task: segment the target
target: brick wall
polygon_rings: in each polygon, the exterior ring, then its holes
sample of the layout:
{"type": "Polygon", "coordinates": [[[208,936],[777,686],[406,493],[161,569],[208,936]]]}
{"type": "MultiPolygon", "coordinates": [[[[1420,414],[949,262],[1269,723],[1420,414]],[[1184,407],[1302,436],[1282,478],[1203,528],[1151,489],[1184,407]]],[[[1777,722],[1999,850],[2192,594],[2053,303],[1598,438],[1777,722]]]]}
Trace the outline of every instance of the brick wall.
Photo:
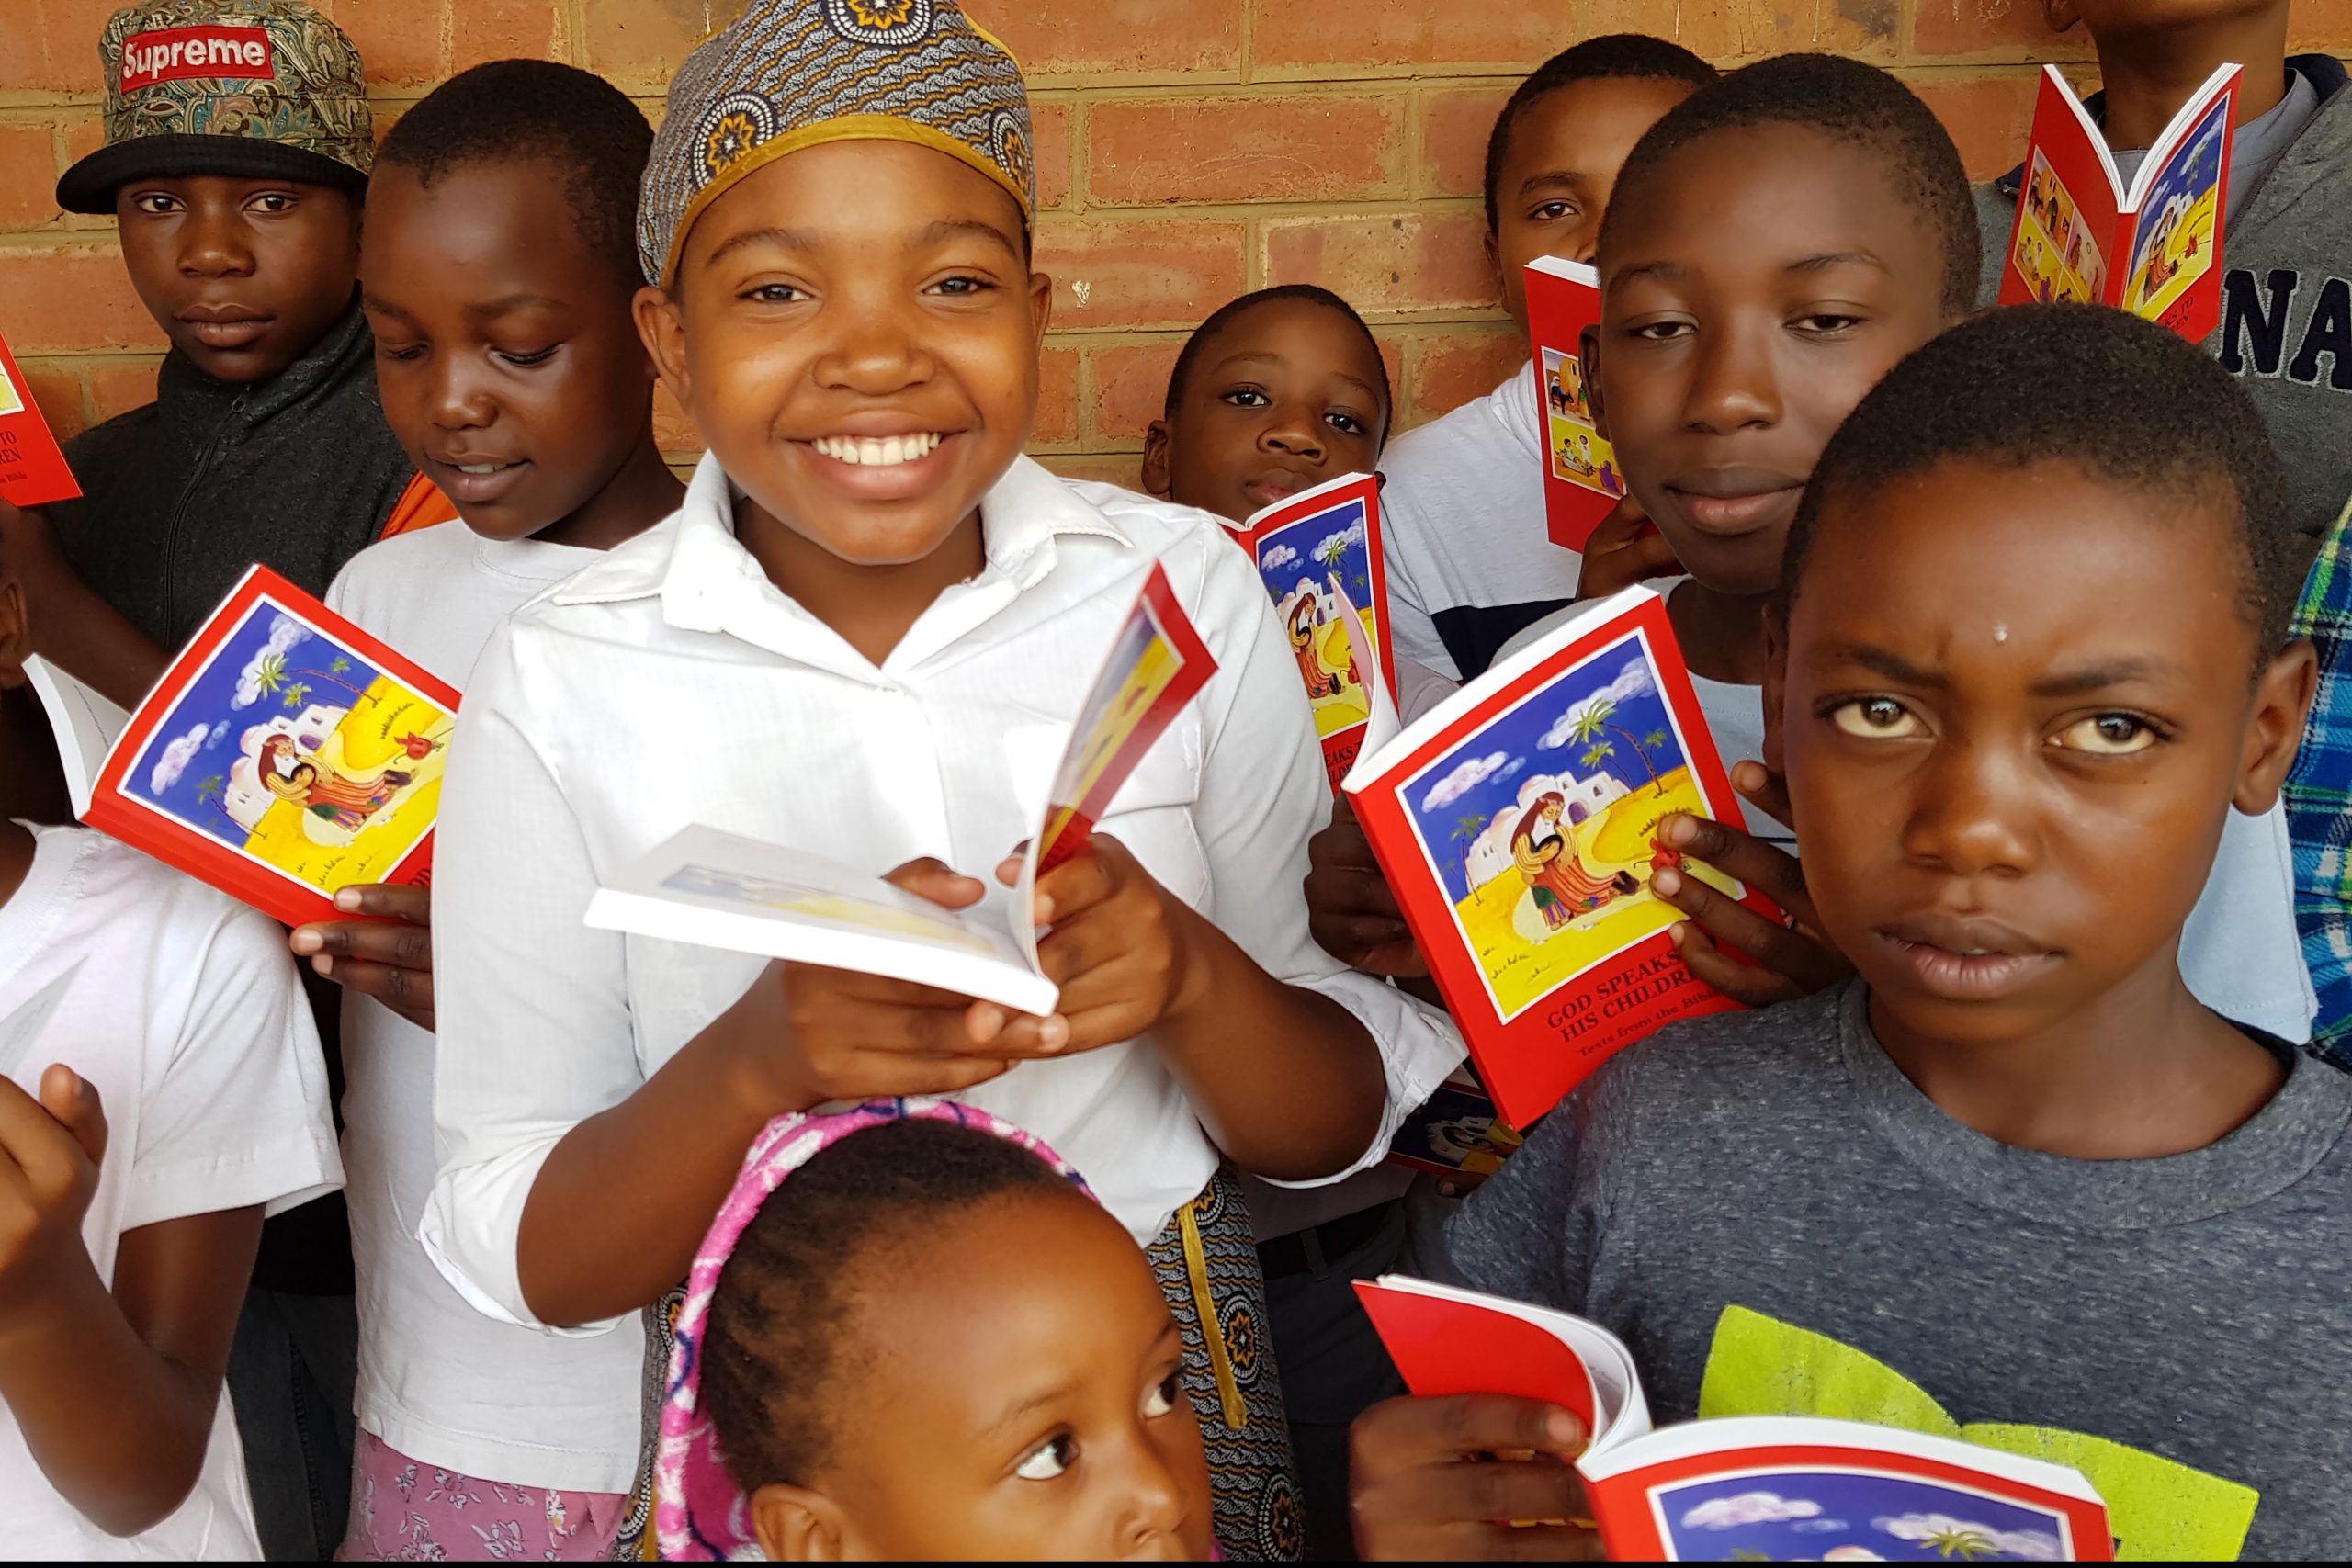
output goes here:
{"type": "MultiPolygon", "coordinates": [[[[1184,329],[1233,293],[1273,282],[1322,281],[1372,318],[1388,353],[1407,424],[1439,414],[1498,380],[1516,355],[1479,256],[1481,152],[1494,113],[1518,76],[1566,42],[1608,30],[1652,30],[1726,64],[1789,50],[1828,49],[1889,65],[1912,81],[1949,124],[1973,175],[1997,173],[2023,143],[2039,61],[2086,62],[2081,34],[2052,38],[2033,0],[966,0],[1022,59],[1035,96],[1041,202],[1039,263],[1057,281],[1035,449],[1062,470],[1133,481],[1139,442],[1184,329]]],[[[0,0],[0,321],[52,420],[69,433],[148,400],[163,342],[124,280],[108,220],[67,217],[51,200],[56,173],[100,140],[96,36],[116,0],[0,0]]],[[[525,53],[574,62],[615,80],[657,116],[669,70],[734,7],[735,0],[313,0],[349,29],[368,62],[383,124],[456,68],[525,53]]],[[[2352,0],[2296,0],[2298,48],[2352,44],[2352,0]]],[[[682,457],[696,445],[686,421],[664,409],[663,445],[682,457]]]]}

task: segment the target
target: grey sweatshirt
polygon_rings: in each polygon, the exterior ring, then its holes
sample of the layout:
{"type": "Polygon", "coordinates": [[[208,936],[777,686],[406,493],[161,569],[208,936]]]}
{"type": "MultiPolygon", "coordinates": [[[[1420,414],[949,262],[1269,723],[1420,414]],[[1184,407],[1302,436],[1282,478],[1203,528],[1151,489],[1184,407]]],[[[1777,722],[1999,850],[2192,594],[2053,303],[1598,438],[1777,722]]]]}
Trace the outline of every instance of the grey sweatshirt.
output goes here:
{"type": "MultiPolygon", "coordinates": [[[[2222,323],[2207,345],[2245,385],[2266,422],[2286,471],[2293,528],[2306,563],[2352,493],[2352,101],[2343,63],[2325,54],[2305,54],[2288,62],[2318,95],[2318,108],[2264,177],[2233,193],[2224,235],[2222,323]]],[[[2022,177],[2022,166],[1977,189],[1984,261],[1981,297],[1988,304],[1998,291],[2022,177]]],[[[2103,99],[2096,95],[2085,106],[2098,120],[2103,99]]]]}

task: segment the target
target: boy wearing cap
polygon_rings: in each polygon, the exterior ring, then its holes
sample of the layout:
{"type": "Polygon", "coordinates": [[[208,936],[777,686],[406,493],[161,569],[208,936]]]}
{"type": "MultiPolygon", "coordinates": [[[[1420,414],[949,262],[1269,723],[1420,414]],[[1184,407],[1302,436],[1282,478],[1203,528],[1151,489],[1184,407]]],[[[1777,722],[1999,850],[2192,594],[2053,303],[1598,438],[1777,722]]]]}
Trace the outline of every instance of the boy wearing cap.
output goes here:
{"type": "MultiPolygon", "coordinates": [[[[1050,280],[1032,270],[1030,116],[1017,65],[950,0],[755,0],[679,70],[642,188],[638,324],[660,370],[711,444],[679,512],[514,614],[492,636],[472,671],[437,828],[435,1122],[443,1163],[420,1226],[429,1251],[478,1307],[527,1325],[613,1328],[680,1282],[752,1135],[775,1115],[833,1100],[955,1091],[1060,1147],[1154,1259],[1185,1342],[1185,1386],[1208,1443],[1217,1533],[1229,1558],[1295,1557],[1300,1529],[1250,1217],[1231,1168],[1312,1186],[1379,1159],[1390,1132],[1460,1058],[1459,1039],[1409,998],[1317,950],[1295,891],[1329,798],[1295,662],[1247,556],[1208,513],[1052,475],[1021,454],[1035,422],[1050,280]],[[600,874],[697,820],[879,874],[958,909],[995,874],[1033,829],[1090,683],[1156,564],[1216,660],[1215,673],[1140,761],[1084,850],[1037,879],[1042,966],[1059,985],[1059,1011],[1034,1018],[925,987],[589,929],[582,917],[600,874]]],[[[1030,1445],[1049,1477],[1067,1445],[1046,1431],[1030,1445]]]]}
{"type": "MultiPolygon", "coordinates": [[[[153,402],[84,433],[65,448],[85,496],[48,509],[59,553],[30,568],[40,649],[119,697],[133,699],[248,566],[257,560],[319,593],[345,561],[383,533],[406,497],[412,513],[431,493],[409,494],[414,473],[381,415],[373,373],[373,344],[355,300],[360,208],[374,146],[358,53],[344,32],[300,0],[142,0],[114,14],[100,38],[107,142],[64,173],[56,197],[67,211],[115,215],[131,284],[171,343],[153,402]],[[91,599],[120,616],[88,615],[91,599]]],[[[11,534],[43,539],[37,521],[10,519],[11,534]]]]}

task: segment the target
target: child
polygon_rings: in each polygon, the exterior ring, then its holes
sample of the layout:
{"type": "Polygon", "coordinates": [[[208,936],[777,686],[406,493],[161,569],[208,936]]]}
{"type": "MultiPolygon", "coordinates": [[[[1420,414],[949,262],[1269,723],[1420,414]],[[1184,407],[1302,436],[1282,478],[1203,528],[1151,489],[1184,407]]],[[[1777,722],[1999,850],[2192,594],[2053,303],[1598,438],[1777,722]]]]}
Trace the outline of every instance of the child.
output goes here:
{"type": "MultiPolygon", "coordinates": [[[[32,829],[0,818],[0,1507],[10,1555],[34,1560],[244,1559],[259,1554],[243,1456],[221,1382],[266,1212],[293,1206],[342,1182],[320,1054],[294,973],[266,919],[141,855],[79,828],[32,829]]],[[[0,555],[0,706],[22,697],[28,643],[24,598],[8,558],[0,555]]],[[[0,753],[0,795],[47,786],[26,776],[48,751],[14,748],[0,753]]]]}
{"type": "MultiPolygon", "coordinates": [[[[2043,0],[2042,12],[2053,33],[2082,24],[2096,49],[2102,89],[2085,105],[2105,131],[2120,173],[2131,178],[2148,147],[2198,85],[2222,62],[2243,65],[2223,234],[2223,320],[2211,350],[2242,382],[2261,412],[2288,474],[2290,505],[2279,518],[2301,536],[2307,561],[2352,491],[2352,275],[2345,261],[2345,236],[2326,220],[2346,208],[2346,168],[2352,167],[2352,102],[2343,64],[2328,52],[2287,55],[2290,0],[2043,0]]],[[[1982,297],[1989,303],[2001,288],[2023,174],[2022,164],[1978,191],[1984,260],[1982,297]]]]}
{"type": "Polygon", "coordinates": [[[683,66],[654,147],[640,211],[639,331],[711,447],[676,518],[620,547],[503,626],[471,675],[438,828],[434,918],[439,1029],[435,1105],[443,1160],[422,1234],[473,1297],[519,1322],[607,1327],[675,1287],[746,1144],[775,1114],[874,1094],[957,1091],[1037,1131],[1091,1170],[1109,1209],[1153,1248],[1188,1339],[1220,1488],[1219,1533],[1235,1553],[1289,1555],[1297,1527],[1246,1209],[1219,1164],[1312,1183],[1377,1159],[1393,1127],[1459,1057],[1459,1041],[1409,1001],[1317,954],[1289,892],[1328,793],[1302,690],[1250,560],[1205,514],[1055,479],[1019,454],[1033,422],[1049,281],[1029,268],[1029,123],[1017,66],[946,0],[906,15],[801,0],[757,0],[683,66]],[[921,987],[588,930],[582,915],[601,874],[698,820],[876,871],[904,863],[900,880],[957,908],[985,890],[936,863],[993,867],[1032,831],[1079,702],[1155,561],[1220,667],[1132,775],[1086,850],[1038,882],[1045,970],[1061,985],[1063,1011],[1027,1019],[921,987]]]}
{"type": "MultiPolygon", "coordinates": [[[[371,546],[337,574],[328,603],[443,678],[461,686],[494,626],[528,600],[675,510],[683,489],[663,465],[650,431],[651,367],[633,326],[635,196],[652,138],[644,118],[616,88],[563,64],[515,60],[470,69],[425,97],[385,138],[369,192],[362,283],[387,417],[413,462],[459,503],[464,527],[429,529],[371,546]]],[[[629,1406],[640,1362],[633,1334],[566,1338],[532,1333],[477,1314],[435,1268],[414,1238],[435,1168],[432,1132],[432,984],[424,889],[346,888],[346,905],[379,919],[300,927],[292,949],[347,988],[345,1148],[359,1313],[356,1440],[346,1560],[382,1561],[429,1546],[459,1552],[491,1538],[528,1555],[594,1558],[611,1542],[635,1468],[638,1432],[629,1406]],[[420,1489],[414,1477],[439,1472],[449,1479],[420,1489]]]]}
{"type": "MultiPolygon", "coordinates": [[[[1544,526],[1544,445],[1536,403],[1536,373],[1532,360],[1495,390],[1398,439],[1388,457],[1383,499],[1396,650],[1415,663],[1457,682],[1479,675],[1510,636],[1577,595],[1578,557],[1550,543],[1544,526]]],[[[1501,111],[1487,143],[1484,181],[1487,254],[1505,309],[1522,338],[1528,330],[1523,278],[1526,263],[1544,254],[1588,261],[1626,153],[1660,115],[1716,75],[1713,68],[1678,44],[1630,33],[1587,39],[1553,57],[1519,85],[1501,111]]]]}
{"type": "Polygon", "coordinates": [[[779,1117],[757,1140],[695,1258],[668,1375],[656,1508],[662,1556],[670,1561],[731,1560],[755,1545],[769,1561],[1207,1559],[1211,1553],[1209,1481],[1200,1432],[1182,1388],[1181,1337],[1141,1251],[1048,1147],[987,1113],[944,1102],[877,1100],[839,1114],[779,1117]]]}
{"type": "MultiPolygon", "coordinates": [[[[360,58],[345,33],[300,0],[141,0],[112,16],[98,44],[106,92],[107,143],[66,170],[56,194],[66,211],[115,216],[131,284],[171,343],[154,402],[107,422],[66,444],[85,496],[48,510],[71,571],[150,645],[144,676],[160,674],[163,649],[180,645],[250,564],[261,560],[313,593],[388,524],[414,476],[379,416],[368,333],[353,295],[359,247],[359,206],[374,149],[360,58]],[[205,74],[181,61],[174,46],[205,48],[205,74]]],[[[144,691],[139,658],[84,629],[81,616],[37,603],[42,650],[130,701],[144,691]]]]}
{"type": "MultiPolygon", "coordinates": [[[[2161,330],[2109,310],[2063,306],[2008,310],[1962,325],[1898,367],[1837,434],[1808,486],[1774,620],[1768,755],[1782,767],[1821,920],[1860,979],[1803,1003],[1672,1026],[1607,1066],[1467,1203],[1448,1235],[1453,1269],[1474,1286],[1593,1316],[1628,1338],[1657,1419],[1768,1412],[1902,1420],[1840,1370],[1864,1356],[1914,1382],[1952,1417],[2057,1430],[2051,1451],[2084,1468],[2135,1557],[2326,1556],[2352,1519],[2352,1423],[2342,1403],[2352,1314],[2324,1259],[2352,1246],[2352,1081],[2199,1005],[2175,957],[2228,816],[2266,810],[2291,758],[2312,688],[2311,649],[2282,640],[2290,562],[2263,517],[2283,502],[2283,477],[2250,401],[2211,361],[2161,330]]],[[[1359,1426],[1358,1506],[1364,1545],[1380,1555],[1544,1554],[1547,1549],[1478,1520],[1583,1517],[1571,1471],[1551,1461],[1459,1461],[1470,1450],[1576,1450],[1573,1418],[1530,1401],[1399,1401],[1359,1426]]]]}
{"type": "MultiPolygon", "coordinates": [[[[1189,337],[1171,373],[1164,414],[1148,432],[1143,479],[1151,493],[1239,522],[1272,502],[1346,473],[1375,468],[1391,418],[1391,392],[1377,341],[1351,306],[1318,287],[1293,285],[1247,294],[1217,309],[1189,337]]],[[[1289,1430],[1301,1481],[1308,1555],[1320,1559],[1344,1553],[1351,1536],[1346,1513],[1347,1432],[1357,1413],[1401,1388],[1351,1284],[1399,1266],[1407,1226],[1400,1201],[1411,1173],[1385,1163],[1340,1183],[1306,1191],[1247,1182],[1289,1430]]]]}
{"type": "Polygon", "coordinates": [[[1285,285],[1243,295],[1215,310],[1188,338],[1171,372],[1162,416],[1148,427],[1142,479],[1148,493],[1238,523],[1289,496],[1350,472],[1370,471],[1377,465],[1393,412],[1386,367],[1369,328],[1345,299],[1315,285],[1285,285]]]}

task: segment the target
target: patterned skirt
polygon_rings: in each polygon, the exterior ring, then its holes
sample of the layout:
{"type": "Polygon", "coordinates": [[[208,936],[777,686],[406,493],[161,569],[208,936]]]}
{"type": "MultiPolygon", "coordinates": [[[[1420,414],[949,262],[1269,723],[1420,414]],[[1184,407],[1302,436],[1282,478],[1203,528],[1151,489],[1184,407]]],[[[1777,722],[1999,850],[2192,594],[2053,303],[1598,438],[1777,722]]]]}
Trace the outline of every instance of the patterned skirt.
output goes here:
{"type": "MultiPolygon", "coordinates": [[[[1293,1562],[1302,1559],[1303,1520],[1285,1416],[1269,1334],[1265,1290],[1250,1216],[1241,1187],[1230,1172],[1221,1168],[1206,1189],[1171,1218],[1146,1252],[1178,1325],[1183,1347],[1183,1382],[1201,1426],[1210,1474],[1215,1535],[1227,1561],[1293,1562]]],[[[652,1463],[682,1286],[647,1310],[640,1465],[611,1555],[618,1561],[653,1561],[657,1555],[650,1523],[652,1463]]]]}

